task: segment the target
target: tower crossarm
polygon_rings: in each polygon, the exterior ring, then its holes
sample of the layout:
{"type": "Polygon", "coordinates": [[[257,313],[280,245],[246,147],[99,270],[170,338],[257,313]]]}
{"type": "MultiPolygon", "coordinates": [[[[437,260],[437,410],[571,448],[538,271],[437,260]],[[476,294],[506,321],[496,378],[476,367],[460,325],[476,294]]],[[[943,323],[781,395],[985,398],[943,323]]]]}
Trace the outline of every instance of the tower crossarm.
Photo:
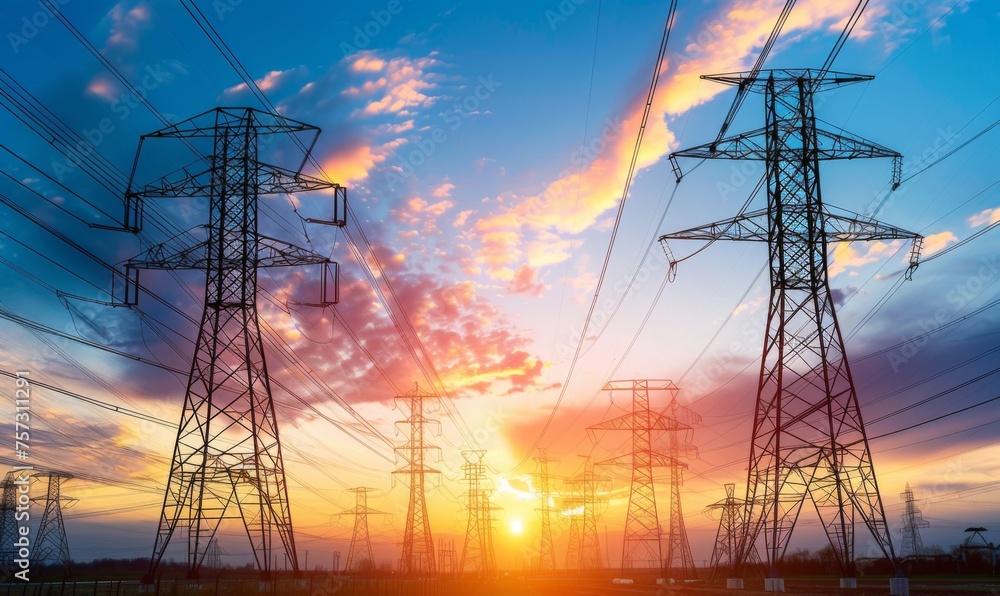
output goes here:
{"type": "Polygon", "coordinates": [[[828,212],[825,215],[827,237],[829,241],[844,242],[905,239],[914,240],[922,238],[920,234],[874,220],[861,215],[852,213],[845,215],[828,212]]]}
{"type": "MultiPolygon", "coordinates": [[[[668,467],[675,465],[687,469],[689,465],[669,455],[651,451],[650,456],[651,467],[668,467]]],[[[595,465],[602,466],[620,466],[629,467],[633,465],[633,453],[626,453],[618,456],[597,462],[595,465]]]]}
{"type": "MultiPolygon", "coordinates": [[[[212,176],[212,167],[193,173],[189,172],[186,167],[171,175],[165,176],[144,185],[136,190],[130,190],[126,195],[131,198],[184,198],[209,196],[213,193],[212,176]]],[[[258,195],[289,194],[342,188],[339,184],[293,171],[279,166],[262,162],[255,162],[257,169],[257,182],[255,190],[258,195]]]]}
{"type": "Polygon", "coordinates": [[[599,423],[588,428],[589,431],[612,430],[638,430],[665,431],[688,430],[690,427],[670,417],[653,412],[645,413],[639,415],[633,412],[599,423]]]}
{"type": "Polygon", "coordinates": [[[768,242],[768,215],[766,210],[761,210],[739,215],[733,218],[719,221],[663,235],[658,238],[661,243],[670,240],[708,240],[757,241],[768,242]]]}

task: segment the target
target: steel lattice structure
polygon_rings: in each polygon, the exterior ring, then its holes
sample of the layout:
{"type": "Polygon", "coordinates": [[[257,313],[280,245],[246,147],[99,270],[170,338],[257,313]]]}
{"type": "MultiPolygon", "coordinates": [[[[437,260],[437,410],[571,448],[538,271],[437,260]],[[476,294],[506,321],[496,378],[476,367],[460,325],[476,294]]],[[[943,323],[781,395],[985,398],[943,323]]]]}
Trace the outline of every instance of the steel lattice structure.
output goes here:
{"type": "MultiPolygon", "coordinates": [[[[744,500],[735,496],[735,484],[730,483],[725,485],[726,498],[708,506],[707,510],[719,512],[720,518],[710,563],[709,581],[727,578],[736,578],[739,571],[737,567],[739,545],[743,533],[742,520],[745,504],[744,500]]],[[[760,560],[754,547],[747,559],[747,564],[755,570],[759,570],[760,560]]]]}
{"type": "Polygon", "coordinates": [[[33,502],[45,504],[31,556],[33,566],[41,563],[52,562],[62,565],[64,572],[67,576],[71,573],[71,559],[62,511],[66,502],[68,507],[78,500],[62,494],[62,485],[73,478],[73,475],[65,472],[48,471],[35,473],[32,478],[39,482],[46,482],[46,496],[33,498],[33,502]]]}
{"type": "Polygon", "coordinates": [[[674,397],[667,406],[668,417],[687,427],[687,431],[673,431],[669,433],[670,504],[669,530],[667,540],[667,550],[663,565],[665,575],[670,578],[689,579],[697,579],[697,573],[685,525],[681,497],[681,488],[683,484],[683,472],[689,466],[680,459],[697,457],[698,450],[690,441],[690,436],[681,438],[682,432],[689,435],[694,427],[702,423],[701,416],[684,406],[674,397]]]}
{"type": "Polygon", "coordinates": [[[349,515],[354,516],[354,523],[351,542],[346,563],[345,570],[351,572],[364,572],[375,571],[375,560],[370,538],[368,517],[372,515],[388,515],[388,513],[368,508],[368,494],[379,489],[364,487],[354,487],[346,490],[355,494],[355,507],[339,513],[340,516],[349,515]]]}
{"type": "Polygon", "coordinates": [[[588,428],[589,433],[607,430],[628,431],[632,433],[632,448],[629,453],[601,462],[600,465],[622,465],[631,467],[631,481],[629,502],[625,524],[621,567],[623,571],[640,568],[660,569],[664,563],[661,544],[661,528],[658,517],[653,474],[653,468],[659,466],[675,467],[681,464],[674,457],[655,451],[653,447],[654,435],[662,432],[685,430],[689,427],[666,415],[650,410],[649,395],[650,391],[667,391],[673,399],[678,391],[677,386],[670,380],[622,380],[609,382],[602,388],[607,391],[626,390],[632,393],[632,412],[588,428]]]}
{"type": "Polygon", "coordinates": [[[333,192],[335,215],[331,225],[343,226],[347,190],[334,183],[305,175],[301,171],[320,129],[274,114],[247,108],[217,108],[142,137],[126,198],[125,226],[134,231],[141,229],[144,199],[208,197],[209,221],[206,240],[185,246],[173,240],[154,246],[126,263],[124,302],[132,306],[138,302],[139,270],[203,270],[206,277],[204,307],[192,362],[157,534],[145,582],[152,581],[171,539],[180,527],[187,531],[187,576],[196,578],[223,519],[240,520],[263,579],[271,576],[276,537],[292,570],[299,571],[281,447],[257,308],[258,271],[263,268],[315,265],[322,269],[321,301],[323,305],[336,302],[336,289],[328,299],[328,284],[336,285],[336,264],[320,255],[259,232],[258,203],[260,196],[325,190],[333,192]],[[194,163],[144,185],[136,180],[145,143],[158,140],[179,141],[200,155],[194,163]],[[266,162],[260,148],[277,138],[296,140],[306,150],[302,162],[292,169],[266,162]],[[203,153],[196,144],[208,145],[203,153]]]}
{"type": "Polygon", "coordinates": [[[492,578],[496,573],[496,561],[492,536],[493,512],[490,498],[492,491],[484,486],[486,479],[484,459],[486,454],[485,450],[468,450],[462,452],[464,462],[462,467],[467,485],[467,491],[465,495],[467,515],[467,531],[458,570],[462,574],[470,564],[479,575],[492,578]]]}
{"type": "Polygon", "coordinates": [[[914,494],[908,482],[900,496],[904,503],[904,512],[901,516],[902,525],[900,529],[901,537],[900,556],[917,555],[924,555],[924,549],[919,529],[929,527],[929,522],[923,518],[920,510],[916,505],[914,494]]]}
{"type": "Polygon", "coordinates": [[[438,540],[439,545],[437,553],[438,557],[437,561],[439,574],[453,574],[458,572],[456,560],[456,553],[453,540],[447,540],[442,538],[438,540]]]}
{"type": "Polygon", "coordinates": [[[596,474],[594,463],[590,461],[589,456],[582,456],[584,460],[583,473],[564,481],[573,496],[566,500],[566,505],[571,508],[571,522],[567,568],[594,570],[604,569],[606,565],[601,549],[598,528],[598,520],[602,512],[598,511],[599,506],[606,506],[606,497],[598,493],[606,493],[610,486],[611,478],[596,474]]]}
{"type": "Polygon", "coordinates": [[[806,497],[816,508],[844,577],[855,577],[854,522],[859,516],[883,553],[895,565],[892,542],[876,480],[869,446],[830,290],[827,268],[828,243],[844,241],[914,239],[910,272],[916,266],[920,244],[918,235],[859,215],[834,213],[821,200],[820,161],[878,157],[893,158],[893,184],[899,184],[901,157],[896,152],[843,131],[829,131],[818,128],[814,108],[814,93],[872,79],[868,76],[801,69],[713,75],[702,78],[747,89],[765,96],[766,127],[671,154],[670,160],[680,180],[677,158],[762,160],[765,164],[768,202],[767,209],[660,237],[661,241],[680,239],[758,241],[769,244],[770,297],[748,466],[747,511],[737,559],[739,568],[745,565],[758,537],[763,535],[770,578],[780,577],[779,567],[806,497]]]}
{"type": "Polygon", "coordinates": [[[414,389],[402,395],[395,397],[396,401],[405,403],[410,415],[406,420],[397,422],[397,429],[400,425],[407,427],[407,442],[402,446],[395,449],[408,463],[392,473],[408,476],[409,482],[409,499],[400,569],[401,573],[408,575],[434,574],[436,570],[433,541],[425,499],[425,475],[441,473],[439,471],[426,465],[427,452],[439,449],[425,441],[425,425],[436,425],[440,428],[438,421],[427,418],[424,414],[424,400],[437,399],[439,395],[424,391],[415,382],[414,389]]]}
{"type": "Polygon", "coordinates": [[[30,482],[30,477],[26,476],[27,472],[12,471],[7,472],[0,484],[0,518],[0,572],[7,574],[13,571],[14,560],[17,556],[17,548],[14,544],[17,538],[17,527],[15,516],[17,504],[18,486],[15,482],[19,475],[22,482],[30,482]]]}
{"type": "Polygon", "coordinates": [[[551,521],[551,514],[553,510],[551,483],[551,477],[548,470],[548,464],[556,460],[549,459],[543,452],[533,460],[539,465],[538,471],[534,476],[539,481],[538,493],[542,502],[541,507],[535,510],[539,513],[541,520],[541,529],[539,569],[543,571],[556,571],[555,552],[552,534],[551,521]]]}

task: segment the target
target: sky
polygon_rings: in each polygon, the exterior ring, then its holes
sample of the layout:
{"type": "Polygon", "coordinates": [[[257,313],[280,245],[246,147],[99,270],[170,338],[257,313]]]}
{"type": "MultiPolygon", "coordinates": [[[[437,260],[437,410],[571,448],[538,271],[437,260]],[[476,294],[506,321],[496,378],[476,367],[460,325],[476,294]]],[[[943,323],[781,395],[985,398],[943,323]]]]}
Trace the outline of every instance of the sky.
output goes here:
{"type": "MultiPolygon", "coordinates": [[[[754,243],[718,243],[679,264],[671,282],[657,235],[735,216],[764,170],[757,162],[708,161],[676,183],[667,155],[714,139],[735,93],[699,75],[750,69],[783,4],[777,0],[680,1],[613,251],[590,329],[583,329],[620,203],[668,9],[668,2],[572,0],[327,2],[195,1],[239,62],[228,60],[180,4],[161,0],[58,2],[70,29],[31,0],[5,2],[0,157],[3,371],[29,370],[31,379],[155,418],[143,421],[39,386],[32,395],[32,462],[76,475],[64,491],[79,500],[65,515],[73,558],[142,557],[150,553],[184,394],[185,375],[156,366],[188,370],[202,308],[203,274],[145,272],[138,310],[105,306],[115,288],[109,268],[206,221],[204,204],[185,199],[149,200],[141,235],[116,231],[140,136],[216,107],[263,107],[236,70],[242,67],[281,115],[322,128],[305,172],[346,186],[351,207],[347,229],[303,223],[305,218],[331,218],[330,194],[261,198],[262,231],[339,261],[339,305],[314,309],[317,270],[262,271],[259,303],[285,457],[299,556],[310,550],[310,566],[329,565],[333,551],[347,551],[352,529],[350,487],[371,486],[370,506],[389,514],[371,526],[377,560],[396,561],[408,495],[392,447],[403,442],[394,423],[407,415],[392,399],[417,383],[442,395],[431,416],[440,420],[440,473],[427,496],[434,539],[464,540],[462,449],[484,449],[498,511],[497,560],[506,567],[531,565],[540,532],[534,443],[545,449],[557,479],[580,473],[586,454],[598,462],[627,452],[627,435],[587,433],[586,428],[629,410],[630,394],[600,390],[609,379],[672,379],[680,388],[677,399],[702,419],[692,430],[682,506],[695,560],[709,560],[718,520],[706,511],[732,482],[742,492],[768,293],[765,247],[754,243]],[[61,154],[53,120],[83,140],[84,161],[61,154]],[[32,330],[10,319],[19,317],[64,335],[32,330]],[[583,353],[567,378],[581,333],[583,353]],[[359,259],[366,259],[384,303],[359,259]]],[[[928,521],[923,542],[947,547],[962,541],[967,526],[986,526],[997,541],[1000,408],[995,402],[885,437],[881,436],[992,398],[1000,317],[994,308],[1000,274],[995,230],[919,267],[912,280],[900,284],[910,247],[900,241],[831,245],[829,274],[891,527],[899,528],[900,493],[909,482],[928,521]]],[[[995,130],[976,136],[1000,117],[995,67],[997,6],[984,0],[882,0],[871,3],[834,65],[838,71],[876,75],[873,81],[825,93],[816,110],[825,127],[850,131],[903,153],[903,186],[889,193],[890,161],[858,160],[823,165],[823,201],[922,234],[927,258],[1000,221],[995,130]]],[[[854,3],[801,0],[765,64],[769,68],[818,67],[829,53],[854,3]]],[[[601,468],[612,479],[601,521],[612,566],[618,564],[629,487],[627,469],[601,468]]],[[[135,172],[143,183],[165,173],[183,151],[148,143],[135,172]]],[[[729,130],[751,130],[764,125],[763,101],[751,94],[729,130]]],[[[221,531],[227,562],[243,563],[249,554],[234,527],[221,531]]],[[[819,524],[804,518],[792,547],[820,547],[819,524]]],[[[563,564],[568,528],[562,515],[556,524],[557,564],[563,564]]],[[[657,471],[662,526],[667,526],[666,469],[657,471]]],[[[692,255],[701,244],[676,242],[669,246],[677,257],[692,255]]],[[[290,164],[302,158],[284,145],[274,151],[290,164]]],[[[872,546],[859,532],[859,552],[872,546]]]]}

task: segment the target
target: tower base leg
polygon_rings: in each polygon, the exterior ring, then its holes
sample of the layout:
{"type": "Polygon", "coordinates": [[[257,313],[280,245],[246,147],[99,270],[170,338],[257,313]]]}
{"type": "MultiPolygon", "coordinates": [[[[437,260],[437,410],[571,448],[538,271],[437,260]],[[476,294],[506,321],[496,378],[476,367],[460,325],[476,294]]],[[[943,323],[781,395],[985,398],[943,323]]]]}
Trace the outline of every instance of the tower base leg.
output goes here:
{"type": "Polygon", "coordinates": [[[765,592],[785,592],[785,586],[783,578],[765,578],[764,583],[764,588],[765,592]]]}
{"type": "Polygon", "coordinates": [[[726,589],[744,589],[744,580],[741,578],[727,578],[726,583],[726,589]]]}
{"type": "Polygon", "coordinates": [[[839,587],[842,589],[857,589],[857,578],[840,578],[840,582],[839,587]]]}
{"type": "Polygon", "coordinates": [[[890,596],[909,596],[908,578],[892,578],[889,580],[890,584],[890,596]]]}

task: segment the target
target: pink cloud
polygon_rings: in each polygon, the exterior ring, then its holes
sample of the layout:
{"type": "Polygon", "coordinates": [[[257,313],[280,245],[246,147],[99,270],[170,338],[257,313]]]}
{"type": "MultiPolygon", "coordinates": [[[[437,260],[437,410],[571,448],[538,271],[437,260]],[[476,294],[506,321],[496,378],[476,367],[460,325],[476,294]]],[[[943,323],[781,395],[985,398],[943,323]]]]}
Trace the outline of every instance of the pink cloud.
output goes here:
{"type": "Polygon", "coordinates": [[[451,192],[455,187],[455,185],[447,181],[443,182],[443,183],[432,190],[432,195],[436,197],[451,197],[451,192]]]}
{"type": "MultiPolygon", "coordinates": [[[[524,244],[526,235],[535,236],[544,231],[559,235],[575,235],[596,225],[603,214],[616,206],[629,165],[647,94],[643,90],[636,93],[623,109],[620,118],[611,120],[584,149],[585,168],[564,171],[538,195],[517,197],[518,201],[478,220],[474,232],[483,239],[492,238],[491,243],[484,242],[481,251],[491,253],[482,260],[490,264],[489,273],[498,279],[509,279],[513,269],[523,255],[511,247],[524,244]]],[[[680,63],[668,64],[654,100],[636,165],[638,173],[654,164],[676,147],[675,138],[667,123],[670,119],[710,100],[729,88],[705,83],[699,78],[702,74],[747,69],[773,27],[774,20],[784,3],[780,0],[737,0],[730,3],[712,23],[710,40],[696,48],[687,48],[688,59],[680,63]]],[[[853,9],[853,4],[811,0],[798,4],[784,27],[785,35],[809,30],[826,29],[847,17],[853,9]]],[[[541,263],[528,261],[535,267],[541,263]]]]}
{"type": "Polygon", "coordinates": [[[151,15],[146,6],[138,4],[130,8],[126,8],[126,2],[119,2],[107,13],[107,17],[110,21],[110,31],[103,50],[118,49],[130,50],[136,47],[140,31],[147,26],[151,15]]]}
{"type": "Polygon", "coordinates": [[[967,221],[969,226],[974,228],[986,225],[991,225],[1000,221],[1000,207],[991,209],[987,209],[980,212],[969,217],[967,221]]]}
{"type": "Polygon", "coordinates": [[[521,264],[514,272],[511,280],[507,287],[508,292],[515,294],[526,294],[540,297],[544,289],[544,284],[535,281],[537,271],[526,264],[521,264]]]}

